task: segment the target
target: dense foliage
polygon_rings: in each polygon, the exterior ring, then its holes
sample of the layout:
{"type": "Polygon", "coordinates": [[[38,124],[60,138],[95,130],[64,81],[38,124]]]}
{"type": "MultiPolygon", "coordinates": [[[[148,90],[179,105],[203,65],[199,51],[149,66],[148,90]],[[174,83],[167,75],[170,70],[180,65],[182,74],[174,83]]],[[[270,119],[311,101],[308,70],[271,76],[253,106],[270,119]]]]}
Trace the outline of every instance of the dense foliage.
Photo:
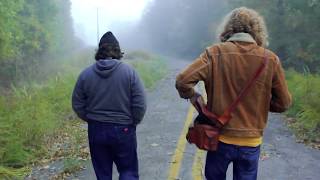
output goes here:
{"type": "Polygon", "coordinates": [[[54,59],[58,53],[59,56],[71,49],[73,42],[72,22],[70,12],[70,1],[66,0],[42,1],[44,0],[18,0],[14,1],[8,0],[0,0],[0,68],[1,86],[5,83],[12,83],[12,81],[22,78],[30,77],[37,74],[42,64],[50,59],[54,59]]]}
{"type": "Polygon", "coordinates": [[[307,0],[303,1],[299,0],[270,0],[266,1],[246,0],[229,0],[231,5],[234,7],[241,6],[247,6],[261,12],[267,22],[270,39],[270,48],[274,50],[282,60],[285,67],[292,67],[301,72],[307,67],[312,72],[320,72],[320,60],[318,51],[320,47],[320,25],[319,21],[320,17],[320,0],[307,0]]]}

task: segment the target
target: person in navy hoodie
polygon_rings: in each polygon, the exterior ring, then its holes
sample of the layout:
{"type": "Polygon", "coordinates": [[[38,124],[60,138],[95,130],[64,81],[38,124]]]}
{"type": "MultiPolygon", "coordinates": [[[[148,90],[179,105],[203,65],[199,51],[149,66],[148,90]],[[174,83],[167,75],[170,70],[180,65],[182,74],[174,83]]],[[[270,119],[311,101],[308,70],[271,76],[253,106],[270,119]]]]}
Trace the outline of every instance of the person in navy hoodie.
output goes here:
{"type": "Polygon", "coordinates": [[[74,89],[72,97],[72,105],[73,109],[80,118],[88,123],[88,135],[90,151],[93,166],[98,180],[111,180],[113,163],[116,165],[119,175],[119,180],[139,180],[137,151],[136,128],[143,118],[146,110],[146,102],[144,88],[142,83],[136,71],[129,65],[120,61],[123,55],[120,48],[119,43],[111,32],[106,32],[100,40],[98,49],[95,56],[96,63],[83,70],[79,76],[74,89]]]}

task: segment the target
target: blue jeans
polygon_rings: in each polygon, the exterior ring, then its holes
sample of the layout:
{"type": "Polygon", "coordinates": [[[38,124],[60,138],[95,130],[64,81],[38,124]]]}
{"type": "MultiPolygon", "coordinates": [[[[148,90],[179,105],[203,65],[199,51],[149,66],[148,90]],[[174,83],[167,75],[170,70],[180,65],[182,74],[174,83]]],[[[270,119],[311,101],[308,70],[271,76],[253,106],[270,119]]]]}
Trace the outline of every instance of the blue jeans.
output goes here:
{"type": "Polygon", "coordinates": [[[138,169],[137,147],[136,132],[136,127],[131,125],[120,125],[108,123],[94,122],[88,122],[88,133],[90,152],[93,166],[98,180],[112,180],[112,173],[113,161],[116,166],[119,173],[119,180],[139,180],[138,169]]]}
{"type": "Polygon", "coordinates": [[[208,151],[207,153],[205,171],[205,175],[208,180],[226,180],[226,173],[228,166],[232,161],[233,164],[233,180],[256,180],[257,178],[258,164],[260,152],[260,146],[256,147],[247,147],[227,144],[220,142],[219,143],[217,151],[208,151]]]}

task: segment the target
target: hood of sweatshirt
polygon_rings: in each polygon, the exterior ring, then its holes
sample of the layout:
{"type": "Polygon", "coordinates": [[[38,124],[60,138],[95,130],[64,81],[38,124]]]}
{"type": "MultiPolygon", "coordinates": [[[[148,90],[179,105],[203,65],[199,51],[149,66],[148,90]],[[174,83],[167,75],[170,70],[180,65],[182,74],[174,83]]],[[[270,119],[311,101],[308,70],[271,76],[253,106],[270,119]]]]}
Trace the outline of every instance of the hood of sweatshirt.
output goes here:
{"type": "Polygon", "coordinates": [[[104,78],[106,78],[110,77],[113,72],[118,68],[121,63],[119,60],[111,59],[108,59],[104,60],[100,60],[95,63],[94,67],[94,71],[100,76],[104,78]]]}

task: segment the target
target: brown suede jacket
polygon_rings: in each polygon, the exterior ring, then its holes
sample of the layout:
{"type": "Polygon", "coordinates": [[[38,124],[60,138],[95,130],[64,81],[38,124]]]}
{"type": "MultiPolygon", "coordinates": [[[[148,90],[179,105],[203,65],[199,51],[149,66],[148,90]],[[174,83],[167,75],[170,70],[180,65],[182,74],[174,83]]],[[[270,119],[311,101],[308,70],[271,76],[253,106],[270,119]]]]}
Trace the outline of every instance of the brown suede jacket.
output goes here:
{"type": "Polygon", "coordinates": [[[195,94],[194,86],[200,81],[204,81],[206,90],[208,97],[208,107],[210,111],[218,115],[222,115],[224,110],[235,100],[239,93],[252,77],[263,61],[265,52],[269,61],[263,72],[247,94],[238,105],[232,114],[232,118],[226,126],[222,130],[221,134],[234,137],[259,137],[263,136],[263,131],[266,126],[268,115],[268,111],[275,112],[283,112],[288,109],[291,104],[291,96],[288,90],[283,69],[278,57],[274,53],[259,46],[249,38],[249,40],[234,40],[218,44],[207,48],[209,53],[212,57],[212,63],[209,62],[206,52],[202,53],[196,60],[177,76],[176,81],[176,87],[181,97],[187,99],[191,98],[195,94]],[[212,70],[212,77],[209,77],[209,70],[212,70]],[[209,67],[210,63],[213,67],[209,67]]]}

